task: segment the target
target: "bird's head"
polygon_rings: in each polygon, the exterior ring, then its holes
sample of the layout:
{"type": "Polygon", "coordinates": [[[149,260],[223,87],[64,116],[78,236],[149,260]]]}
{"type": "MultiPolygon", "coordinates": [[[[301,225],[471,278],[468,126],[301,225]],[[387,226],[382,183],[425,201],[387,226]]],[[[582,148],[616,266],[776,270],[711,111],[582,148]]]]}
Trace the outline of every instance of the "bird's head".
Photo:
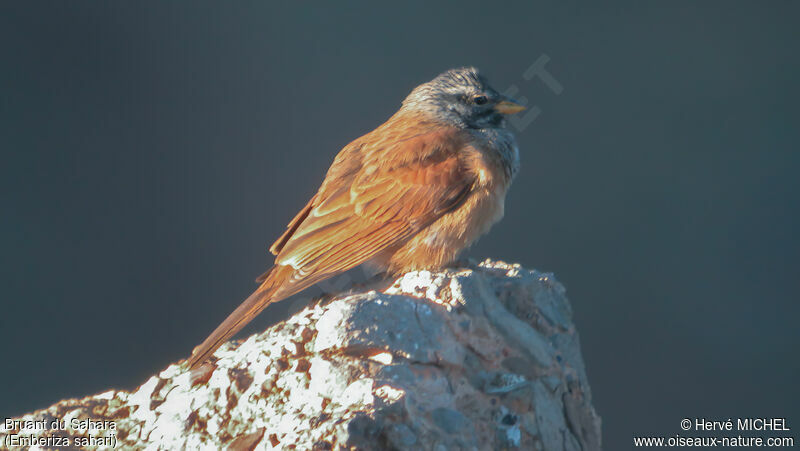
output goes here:
{"type": "Polygon", "coordinates": [[[485,78],[473,67],[466,67],[446,71],[430,81],[415,88],[403,102],[402,110],[421,112],[432,115],[436,119],[461,127],[477,129],[496,128],[503,128],[505,124],[504,116],[522,111],[526,108],[510,98],[499,93],[489,85],[485,78]]]}

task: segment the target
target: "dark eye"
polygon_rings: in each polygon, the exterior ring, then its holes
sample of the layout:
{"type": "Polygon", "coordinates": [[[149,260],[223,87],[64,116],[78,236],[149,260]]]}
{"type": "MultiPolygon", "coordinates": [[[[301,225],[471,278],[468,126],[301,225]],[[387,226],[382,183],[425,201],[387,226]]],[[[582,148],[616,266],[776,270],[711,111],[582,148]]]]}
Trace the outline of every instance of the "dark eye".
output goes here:
{"type": "Polygon", "coordinates": [[[483,95],[478,95],[473,98],[473,102],[477,105],[482,105],[487,104],[488,100],[487,96],[483,95]]]}

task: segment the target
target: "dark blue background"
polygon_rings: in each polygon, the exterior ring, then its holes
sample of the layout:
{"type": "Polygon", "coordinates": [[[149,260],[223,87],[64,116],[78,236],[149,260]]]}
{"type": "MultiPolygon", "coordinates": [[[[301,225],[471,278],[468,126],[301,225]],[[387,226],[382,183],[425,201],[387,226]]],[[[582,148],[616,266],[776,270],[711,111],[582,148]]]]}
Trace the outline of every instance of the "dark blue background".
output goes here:
{"type": "MultiPolygon", "coordinates": [[[[345,9],[304,3],[273,7],[259,1],[228,4],[141,2],[2,2],[0,18],[0,201],[0,280],[2,284],[0,417],[32,411],[69,396],[82,396],[113,388],[133,388],[172,361],[186,356],[254,287],[252,280],[271,262],[265,249],[315,190],[336,151],[392,114],[412,87],[451,67],[476,64],[500,90],[515,84],[543,113],[519,134],[523,168],[508,197],[505,220],[469,252],[469,256],[501,258],[555,273],[571,296],[607,450],[628,448],[633,434],[677,434],[683,417],[784,416],[798,430],[800,252],[798,87],[799,3],[786,2],[632,2],[492,5],[484,2],[431,2],[409,7],[363,4],[345,9]],[[547,68],[565,88],[558,96],[538,79],[526,81],[521,74],[543,53],[551,58],[547,68]]],[[[259,330],[287,313],[285,304],[269,309],[248,331],[259,330]]]]}

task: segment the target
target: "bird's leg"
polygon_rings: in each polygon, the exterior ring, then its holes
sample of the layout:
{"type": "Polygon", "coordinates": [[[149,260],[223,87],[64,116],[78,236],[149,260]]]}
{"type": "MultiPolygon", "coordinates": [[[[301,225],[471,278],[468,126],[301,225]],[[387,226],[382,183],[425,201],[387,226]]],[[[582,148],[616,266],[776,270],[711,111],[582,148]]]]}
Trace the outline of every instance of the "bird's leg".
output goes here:
{"type": "Polygon", "coordinates": [[[389,288],[394,282],[394,279],[388,271],[381,271],[373,275],[363,283],[364,288],[382,292],[389,288]]]}
{"type": "Polygon", "coordinates": [[[478,261],[472,258],[465,257],[461,257],[454,260],[447,264],[444,268],[453,269],[476,269],[480,263],[478,261]]]}

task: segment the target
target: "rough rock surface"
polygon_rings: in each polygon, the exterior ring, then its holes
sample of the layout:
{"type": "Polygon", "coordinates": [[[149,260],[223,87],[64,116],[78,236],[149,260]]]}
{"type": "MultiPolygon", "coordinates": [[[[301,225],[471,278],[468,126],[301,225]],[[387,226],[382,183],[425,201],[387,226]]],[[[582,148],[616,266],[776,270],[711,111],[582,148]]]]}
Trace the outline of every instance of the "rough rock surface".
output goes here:
{"type": "Polygon", "coordinates": [[[552,275],[489,260],[470,268],[406,273],[385,290],[347,294],[306,308],[289,319],[243,341],[226,343],[215,355],[216,363],[189,374],[181,362],[171,365],[132,392],[113,390],[79,400],[66,400],[23,417],[10,428],[0,424],[0,446],[18,445],[23,438],[53,445],[57,436],[83,448],[168,449],[444,449],[600,450],[600,421],[591,404],[591,395],[565,289],[552,275]],[[50,429],[52,420],[64,420],[64,428],[50,429]]]}

